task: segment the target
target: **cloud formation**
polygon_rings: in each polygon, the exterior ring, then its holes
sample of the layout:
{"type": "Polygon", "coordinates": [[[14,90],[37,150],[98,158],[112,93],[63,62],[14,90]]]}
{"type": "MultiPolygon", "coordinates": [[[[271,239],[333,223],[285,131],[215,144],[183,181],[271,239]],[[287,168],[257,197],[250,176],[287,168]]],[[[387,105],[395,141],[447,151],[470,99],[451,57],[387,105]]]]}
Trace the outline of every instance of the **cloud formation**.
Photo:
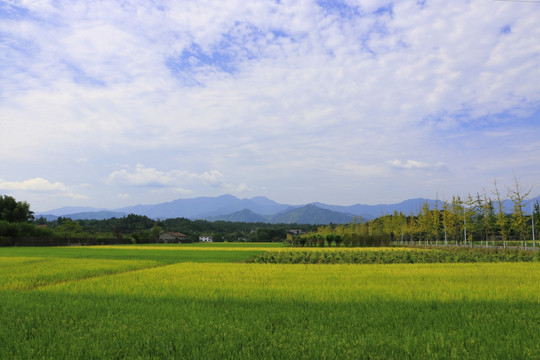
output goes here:
{"type": "Polygon", "coordinates": [[[443,168],[444,166],[443,162],[438,162],[434,164],[429,164],[424,162],[412,160],[403,161],[396,159],[387,162],[394,168],[399,169],[406,169],[411,170],[415,169],[422,170],[428,170],[432,169],[443,168]]]}
{"type": "Polygon", "coordinates": [[[218,170],[205,171],[201,174],[191,173],[179,170],[161,171],[154,168],[148,168],[141,164],[137,164],[135,168],[131,173],[128,169],[123,169],[112,172],[107,179],[107,183],[117,183],[121,185],[126,185],[146,187],[177,187],[183,184],[198,182],[217,187],[223,185],[224,177],[218,170]]]}
{"type": "Polygon", "coordinates": [[[535,4],[457,0],[383,3],[376,1],[285,1],[275,2],[155,1],[59,1],[29,2],[5,1],[0,4],[0,152],[4,181],[18,183],[34,178],[57,179],[71,189],[87,183],[93,187],[83,191],[94,206],[102,207],[171,200],[169,190],[185,195],[217,195],[226,190],[242,196],[265,195],[283,202],[377,203],[402,200],[414,196],[430,197],[438,191],[475,192],[496,177],[504,181],[516,174],[525,184],[540,182],[540,150],[537,145],[540,110],[540,26],[540,8],[535,4]],[[405,170],[410,172],[399,186],[394,186],[395,173],[405,170]]]}
{"type": "Polygon", "coordinates": [[[67,187],[63,183],[59,182],[54,182],[54,183],[42,178],[35,178],[18,182],[16,181],[5,181],[0,178],[0,189],[3,190],[28,191],[50,191],[63,192],[67,191],[67,187]]]}
{"type": "MultiPolygon", "coordinates": [[[[18,194],[40,194],[45,196],[46,198],[55,197],[67,198],[75,200],[85,200],[89,197],[75,192],[67,186],[60,182],[51,182],[48,180],[41,178],[34,178],[21,181],[5,181],[0,178],[0,191],[18,194]]],[[[84,187],[84,184],[80,185],[84,187]]]]}

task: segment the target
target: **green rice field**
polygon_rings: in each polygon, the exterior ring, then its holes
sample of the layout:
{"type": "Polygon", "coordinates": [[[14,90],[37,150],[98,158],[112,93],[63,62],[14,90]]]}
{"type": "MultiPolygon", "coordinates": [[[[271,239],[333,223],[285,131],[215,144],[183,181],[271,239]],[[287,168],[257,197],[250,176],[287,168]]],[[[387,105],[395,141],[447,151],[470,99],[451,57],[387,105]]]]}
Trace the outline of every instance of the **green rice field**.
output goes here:
{"type": "MultiPolygon", "coordinates": [[[[540,359],[540,261],[496,262],[492,263],[294,264],[250,263],[246,262],[265,252],[286,251],[273,244],[201,244],[195,245],[161,245],[37,248],[0,248],[0,359],[354,359],[540,359]]],[[[408,250],[387,249],[391,252],[408,250]]]]}

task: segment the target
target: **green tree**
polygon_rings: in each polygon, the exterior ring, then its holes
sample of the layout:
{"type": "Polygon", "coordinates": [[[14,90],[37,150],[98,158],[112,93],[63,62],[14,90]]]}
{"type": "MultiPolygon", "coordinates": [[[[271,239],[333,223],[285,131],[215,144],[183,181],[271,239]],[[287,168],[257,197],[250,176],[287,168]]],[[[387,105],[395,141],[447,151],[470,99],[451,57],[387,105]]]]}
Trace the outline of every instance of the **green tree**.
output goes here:
{"type": "Polygon", "coordinates": [[[514,177],[514,187],[507,189],[511,200],[513,204],[512,223],[513,228],[519,236],[519,238],[523,243],[524,248],[525,244],[527,226],[527,222],[524,215],[524,208],[526,204],[525,200],[532,190],[532,186],[527,189],[523,189],[520,183],[514,177]]]}
{"type": "Polygon", "coordinates": [[[469,193],[464,203],[463,213],[464,231],[464,238],[465,244],[469,243],[473,247],[475,235],[478,233],[478,223],[477,219],[478,215],[478,210],[477,212],[478,205],[476,199],[469,193]]]}
{"type": "Polygon", "coordinates": [[[448,246],[448,228],[450,216],[451,215],[450,210],[450,206],[447,200],[444,200],[443,203],[442,216],[442,220],[444,235],[444,244],[448,246]]]}
{"type": "Polygon", "coordinates": [[[32,221],[34,218],[33,213],[30,209],[30,205],[24,201],[16,201],[13,197],[5,195],[1,195],[0,198],[0,220],[11,222],[25,222],[32,221]]]}
{"type": "Polygon", "coordinates": [[[140,243],[146,240],[152,239],[152,234],[150,230],[139,230],[139,231],[132,233],[131,237],[132,236],[136,243],[140,243]]]}
{"type": "Polygon", "coordinates": [[[417,220],[412,211],[411,211],[410,215],[407,217],[407,221],[405,225],[405,232],[408,236],[411,243],[414,243],[415,238],[416,238],[419,231],[418,228],[417,220]]]}
{"type": "Polygon", "coordinates": [[[83,231],[81,225],[78,223],[68,218],[67,219],[65,218],[62,222],[62,224],[57,226],[55,229],[58,232],[64,237],[80,237],[83,231]]]}
{"type": "Polygon", "coordinates": [[[463,242],[465,233],[464,227],[465,223],[465,215],[463,202],[459,196],[453,196],[450,205],[450,215],[448,221],[448,233],[450,236],[450,238],[456,241],[456,243],[463,242]]]}
{"type": "Polygon", "coordinates": [[[498,228],[502,238],[503,243],[503,247],[506,247],[506,242],[508,238],[510,230],[509,222],[504,211],[504,202],[498,189],[496,181],[494,181],[494,190],[493,192],[496,197],[495,201],[497,206],[497,215],[496,224],[498,228]]]}
{"type": "MultiPolygon", "coordinates": [[[[335,239],[335,235],[332,233],[326,235],[326,240],[328,244],[328,247],[332,247],[331,246],[335,239]]],[[[337,247],[337,242],[336,245],[337,247]]]]}
{"type": "Polygon", "coordinates": [[[162,227],[157,225],[155,225],[150,229],[151,237],[154,241],[158,241],[159,240],[159,236],[162,231],[162,227]]]}
{"type": "Polygon", "coordinates": [[[334,242],[335,240],[336,247],[340,247],[342,242],[343,242],[343,238],[342,235],[338,234],[337,233],[334,237],[334,242]]]}
{"type": "Polygon", "coordinates": [[[406,223],[406,216],[400,211],[399,213],[396,209],[392,216],[392,230],[396,238],[399,238],[400,243],[403,243],[404,232],[404,228],[406,223]]]}
{"type": "Polygon", "coordinates": [[[486,248],[488,245],[488,241],[494,237],[496,229],[496,219],[494,205],[492,200],[488,198],[484,191],[484,199],[482,203],[482,218],[483,224],[484,236],[486,243],[486,248]]]}
{"type": "Polygon", "coordinates": [[[432,214],[430,228],[431,237],[435,239],[436,246],[437,244],[438,246],[440,237],[441,229],[441,216],[442,218],[441,212],[439,209],[439,203],[438,198],[436,202],[435,209],[431,210],[432,214]]]}
{"type": "Polygon", "coordinates": [[[431,235],[431,230],[430,232],[432,221],[432,215],[428,201],[426,200],[422,205],[417,217],[418,231],[420,237],[419,241],[424,240],[428,245],[431,235]]]}

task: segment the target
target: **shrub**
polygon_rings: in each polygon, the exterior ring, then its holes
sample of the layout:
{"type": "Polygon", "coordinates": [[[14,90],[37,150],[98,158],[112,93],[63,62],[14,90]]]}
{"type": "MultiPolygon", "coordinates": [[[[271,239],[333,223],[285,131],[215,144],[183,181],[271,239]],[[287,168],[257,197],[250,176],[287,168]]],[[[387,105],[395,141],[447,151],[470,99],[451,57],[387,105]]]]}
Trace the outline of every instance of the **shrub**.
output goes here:
{"type": "Polygon", "coordinates": [[[521,262],[540,261],[540,252],[536,251],[458,248],[443,248],[441,249],[429,249],[379,250],[373,250],[313,251],[272,251],[257,255],[247,261],[252,263],[307,264],[335,264],[339,263],[362,264],[420,263],[464,263],[487,262],[521,262]]]}

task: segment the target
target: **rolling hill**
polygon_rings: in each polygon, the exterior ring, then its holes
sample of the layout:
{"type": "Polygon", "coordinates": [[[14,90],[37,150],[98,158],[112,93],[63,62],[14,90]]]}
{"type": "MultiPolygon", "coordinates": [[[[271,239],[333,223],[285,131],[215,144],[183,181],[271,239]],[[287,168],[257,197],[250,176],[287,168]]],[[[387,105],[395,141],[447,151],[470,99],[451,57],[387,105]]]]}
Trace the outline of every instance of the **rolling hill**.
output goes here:
{"type": "Polygon", "coordinates": [[[322,208],[310,204],[302,207],[291,208],[273,215],[269,215],[265,216],[257,214],[250,210],[246,209],[226,215],[208,217],[207,220],[213,221],[222,220],[226,221],[249,222],[285,223],[308,224],[313,224],[348,223],[354,220],[354,215],[345,214],[322,208]]]}

